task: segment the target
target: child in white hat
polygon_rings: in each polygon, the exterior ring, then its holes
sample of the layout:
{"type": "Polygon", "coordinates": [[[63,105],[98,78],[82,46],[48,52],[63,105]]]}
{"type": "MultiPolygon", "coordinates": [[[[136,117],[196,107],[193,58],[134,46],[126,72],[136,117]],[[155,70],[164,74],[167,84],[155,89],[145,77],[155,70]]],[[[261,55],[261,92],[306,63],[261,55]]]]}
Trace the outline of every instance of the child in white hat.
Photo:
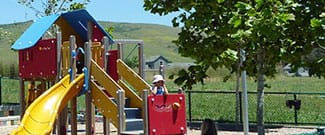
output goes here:
{"type": "Polygon", "coordinates": [[[161,75],[155,75],[153,78],[153,82],[152,82],[154,86],[152,88],[152,93],[155,95],[161,95],[168,94],[168,90],[165,85],[165,81],[161,75]]]}

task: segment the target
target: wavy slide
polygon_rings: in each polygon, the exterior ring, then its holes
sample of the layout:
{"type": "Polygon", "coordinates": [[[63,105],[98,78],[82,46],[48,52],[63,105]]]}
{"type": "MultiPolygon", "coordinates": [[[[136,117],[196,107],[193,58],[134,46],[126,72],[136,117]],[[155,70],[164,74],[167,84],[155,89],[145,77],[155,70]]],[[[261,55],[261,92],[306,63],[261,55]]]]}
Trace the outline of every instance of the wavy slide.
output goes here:
{"type": "Polygon", "coordinates": [[[31,104],[27,109],[24,115],[19,127],[13,131],[12,131],[11,135],[31,135],[29,134],[38,135],[47,135],[51,134],[52,128],[57,116],[61,110],[65,107],[70,99],[74,97],[79,93],[82,88],[84,80],[84,74],[82,74],[70,83],[70,76],[68,75],[64,77],[61,81],[57,83],[44,93],[31,104]]]}

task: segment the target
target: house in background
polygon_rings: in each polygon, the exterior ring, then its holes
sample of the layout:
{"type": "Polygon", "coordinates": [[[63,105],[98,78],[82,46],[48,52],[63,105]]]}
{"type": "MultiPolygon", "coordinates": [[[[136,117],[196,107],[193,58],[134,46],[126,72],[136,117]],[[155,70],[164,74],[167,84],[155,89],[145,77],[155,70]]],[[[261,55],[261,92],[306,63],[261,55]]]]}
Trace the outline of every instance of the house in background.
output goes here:
{"type": "Polygon", "coordinates": [[[285,73],[289,76],[303,77],[307,77],[311,76],[309,74],[309,68],[307,67],[300,67],[295,71],[292,70],[291,65],[292,64],[288,64],[284,66],[283,69],[284,73],[285,73]]]}
{"type": "Polygon", "coordinates": [[[148,69],[159,69],[159,68],[161,64],[163,65],[167,65],[168,63],[172,63],[164,57],[160,55],[157,56],[154,56],[150,57],[148,60],[147,59],[145,63],[148,69]]]}

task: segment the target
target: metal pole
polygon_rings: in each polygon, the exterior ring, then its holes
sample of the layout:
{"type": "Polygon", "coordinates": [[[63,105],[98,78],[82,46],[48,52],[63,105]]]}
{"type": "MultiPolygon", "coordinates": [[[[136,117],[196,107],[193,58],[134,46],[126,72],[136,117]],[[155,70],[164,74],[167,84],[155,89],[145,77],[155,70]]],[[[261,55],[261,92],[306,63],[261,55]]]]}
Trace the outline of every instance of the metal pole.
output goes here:
{"type": "Polygon", "coordinates": [[[240,117],[239,121],[241,122],[239,123],[243,123],[243,115],[242,117],[243,112],[242,107],[243,109],[242,103],[243,99],[242,98],[242,92],[239,92],[239,116],[240,114],[239,118],[240,117]]]}
{"type": "Polygon", "coordinates": [[[159,67],[159,73],[162,77],[163,76],[164,79],[165,77],[164,65],[161,60],[159,67]]]}
{"type": "MultiPolygon", "coordinates": [[[[108,37],[104,36],[103,38],[104,50],[104,68],[105,72],[108,72],[108,65],[109,51],[108,53],[109,47],[109,41],[108,37]]],[[[104,135],[109,135],[110,133],[110,121],[107,117],[103,116],[103,125],[104,135]]]]}
{"type": "Polygon", "coordinates": [[[86,118],[86,135],[92,135],[92,113],[91,98],[91,93],[92,92],[88,91],[86,93],[86,100],[85,98],[86,106],[86,112],[85,116],[86,114],[85,120],[86,118]]]}
{"type": "Polygon", "coordinates": [[[143,96],[142,95],[143,99],[143,108],[142,112],[143,114],[143,118],[144,124],[143,122],[144,126],[143,124],[144,130],[144,135],[148,135],[149,134],[148,129],[149,129],[148,125],[149,127],[148,122],[148,90],[143,90],[143,94],[142,92],[143,96]]]}
{"type": "MultiPolygon", "coordinates": [[[[57,30],[56,36],[57,40],[57,51],[56,49],[57,53],[57,73],[55,82],[59,82],[60,78],[61,80],[62,74],[61,70],[62,66],[62,60],[61,53],[62,49],[61,51],[62,45],[62,34],[59,30],[58,28],[57,30]]],[[[59,127],[60,121],[59,123],[59,119],[55,124],[54,128],[53,133],[57,133],[59,127]]],[[[49,82],[48,84],[50,85],[49,82]]],[[[49,85],[48,87],[50,87],[49,85]]]]}
{"type": "MultiPolygon", "coordinates": [[[[235,93],[236,99],[236,118],[235,116],[236,124],[236,128],[239,128],[240,123],[242,122],[241,115],[241,95],[239,95],[240,93],[239,88],[240,90],[240,74],[241,60],[239,59],[237,63],[238,64],[237,68],[236,79],[236,95],[235,93]]],[[[238,47],[237,51],[238,53],[237,55],[240,59],[240,50],[238,47]]]]}
{"type": "MultiPolygon", "coordinates": [[[[91,93],[90,88],[85,88],[86,92],[87,91],[85,95],[86,97],[85,101],[86,107],[86,135],[91,135],[92,133],[92,108],[91,93]]],[[[85,56],[84,54],[85,60],[84,58],[85,62],[85,65],[89,71],[90,66],[91,54],[91,48],[88,42],[86,42],[84,46],[85,52],[85,56]]],[[[89,79],[90,75],[89,72],[86,73],[89,73],[84,76],[87,76],[89,79]]],[[[91,81],[89,80],[84,80],[87,81],[91,81]]]]}
{"type": "Polygon", "coordinates": [[[124,99],[124,92],[123,90],[119,90],[117,91],[118,97],[118,122],[119,123],[118,130],[118,134],[120,134],[124,131],[125,127],[124,124],[125,126],[124,109],[125,102],[124,99]]]}
{"type": "Polygon", "coordinates": [[[57,82],[61,79],[62,75],[61,70],[62,64],[61,59],[62,61],[61,55],[62,37],[62,33],[58,31],[57,34],[57,73],[56,82],[57,82]]]}
{"type": "Polygon", "coordinates": [[[104,126],[103,124],[104,128],[103,131],[104,129],[104,135],[110,135],[110,122],[111,124],[110,119],[106,118],[108,117],[103,116],[104,124],[103,122],[104,126]]]}
{"type": "MultiPolygon", "coordinates": [[[[71,35],[69,41],[70,39],[70,51],[72,51],[74,53],[72,57],[71,55],[70,65],[71,71],[70,82],[71,82],[75,79],[76,75],[76,48],[76,40],[75,36],[71,35]]],[[[73,97],[70,103],[71,105],[71,118],[70,116],[71,122],[71,134],[73,135],[77,135],[77,98],[75,97],[73,97]]]]}
{"type": "Polygon", "coordinates": [[[117,42],[117,47],[119,55],[119,59],[122,59],[123,61],[123,54],[124,56],[123,51],[124,53],[123,48],[123,44],[119,42],[118,44],[117,42]]]}
{"type": "MultiPolygon", "coordinates": [[[[57,71],[56,80],[54,81],[58,82],[59,82],[59,81],[61,78],[61,49],[62,37],[62,33],[59,31],[58,30],[56,34],[57,42],[57,51],[56,49],[57,53],[56,51],[57,55],[57,71]]],[[[59,123],[60,119],[59,118],[55,124],[54,128],[53,133],[61,133],[57,130],[60,130],[57,128],[61,128],[59,127],[60,121],[59,123]]]]}
{"type": "Polygon", "coordinates": [[[242,71],[242,79],[243,77],[242,81],[243,97],[243,110],[242,108],[243,112],[243,121],[244,131],[245,135],[248,135],[249,131],[249,127],[248,123],[249,125],[248,116],[248,97],[247,93],[246,78],[246,71],[242,71]]]}
{"type": "MultiPolygon", "coordinates": [[[[95,129],[94,124],[94,120],[93,116],[94,108],[92,105],[91,90],[90,88],[86,88],[87,92],[86,93],[86,129],[86,135],[90,135],[94,132],[93,130],[95,129]]],[[[85,43],[85,45],[84,49],[86,49],[85,53],[87,53],[83,56],[85,56],[85,66],[87,67],[88,71],[87,77],[90,78],[90,76],[89,74],[91,61],[90,61],[92,58],[91,50],[93,35],[93,24],[90,20],[87,24],[87,34],[88,42],[85,43]]],[[[91,80],[84,80],[89,82],[91,80]]]]}
{"type": "Polygon", "coordinates": [[[108,65],[108,61],[109,51],[108,53],[109,49],[109,41],[108,37],[104,36],[103,38],[104,50],[104,69],[106,73],[107,71],[108,67],[107,63],[108,65]]]}
{"type": "MultiPolygon", "coordinates": [[[[247,85],[246,78],[246,70],[243,70],[242,73],[242,83],[243,99],[243,123],[244,135],[248,135],[249,131],[249,127],[248,123],[249,125],[248,116],[248,101],[247,92],[247,88],[246,83],[247,85]]],[[[244,50],[242,50],[240,51],[241,55],[241,66],[243,66],[243,62],[244,62],[246,58],[245,59],[245,54],[244,50]]]]}
{"type": "Polygon", "coordinates": [[[71,35],[69,41],[70,39],[70,57],[71,55],[70,60],[70,81],[71,83],[73,79],[74,80],[76,73],[76,56],[77,58],[76,53],[76,43],[75,36],[71,35]]]}
{"type": "Polygon", "coordinates": [[[139,43],[138,42],[138,47],[139,51],[138,49],[139,63],[139,75],[143,78],[145,78],[144,68],[144,64],[143,51],[143,44],[139,43]]]}

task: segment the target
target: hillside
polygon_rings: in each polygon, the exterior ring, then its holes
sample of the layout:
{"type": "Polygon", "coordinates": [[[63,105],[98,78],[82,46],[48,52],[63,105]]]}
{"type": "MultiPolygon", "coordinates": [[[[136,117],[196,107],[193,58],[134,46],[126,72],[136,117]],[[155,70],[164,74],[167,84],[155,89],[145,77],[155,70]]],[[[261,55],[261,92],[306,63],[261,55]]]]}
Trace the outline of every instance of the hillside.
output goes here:
{"type": "MultiPolygon", "coordinates": [[[[172,45],[172,40],[175,40],[177,37],[178,29],[162,25],[148,24],[119,23],[111,22],[99,22],[104,27],[112,26],[114,28],[113,37],[115,39],[140,39],[144,40],[144,54],[146,59],[152,56],[159,55],[163,55],[168,59],[173,62],[188,62],[192,61],[188,58],[181,57],[177,52],[177,48],[173,43],[172,45]]],[[[13,63],[17,63],[17,53],[10,49],[12,44],[28,27],[33,22],[29,21],[27,22],[16,23],[12,24],[0,25],[0,31],[2,31],[0,38],[0,63],[3,65],[9,65],[13,63]],[[4,33],[5,30],[8,33],[4,33]]],[[[128,56],[134,46],[135,45],[126,45],[124,54],[128,56]]],[[[137,55],[135,50],[130,56],[137,55]]]]}
{"type": "MultiPolygon", "coordinates": [[[[111,26],[114,28],[113,37],[115,39],[140,39],[144,40],[144,52],[145,58],[148,58],[152,56],[158,55],[162,55],[166,57],[168,59],[173,62],[190,62],[191,60],[187,58],[181,57],[177,52],[177,47],[171,42],[176,39],[178,35],[179,29],[174,28],[162,25],[150,24],[121,23],[107,22],[100,22],[103,27],[111,26]]],[[[128,47],[131,50],[135,47],[131,45],[132,46],[128,47]]],[[[130,51],[126,51],[125,54],[127,56],[130,51]]],[[[136,54],[138,53],[136,52],[132,52],[136,54]]]]}
{"type": "Polygon", "coordinates": [[[8,24],[4,25],[0,25],[0,63],[5,66],[6,65],[17,63],[17,54],[15,51],[11,50],[11,46],[14,42],[23,32],[32,22],[30,21],[27,22],[19,23],[8,24]]]}

